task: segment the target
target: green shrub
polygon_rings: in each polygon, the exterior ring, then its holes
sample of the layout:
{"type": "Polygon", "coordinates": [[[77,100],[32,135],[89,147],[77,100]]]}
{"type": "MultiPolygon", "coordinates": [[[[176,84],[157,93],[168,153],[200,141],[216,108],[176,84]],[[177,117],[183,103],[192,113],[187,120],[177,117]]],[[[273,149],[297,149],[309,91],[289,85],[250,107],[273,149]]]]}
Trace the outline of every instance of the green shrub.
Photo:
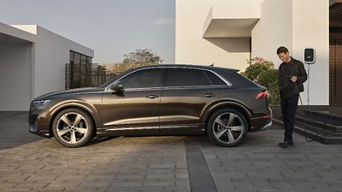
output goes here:
{"type": "Polygon", "coordinates": [[[280,94],[278,84],[278,70],[276,69],[268,69],[270,70],[262,71],[259,75],[257,83],[267,88],[270,95],[269,99],[270,103],[275,104],[279,104],[280,102],[280,94]]]}
{"type": "Polygon", "coordinates": [[[270,103],[275,104],[279,104],[280,102],[280,96],[278,84],[278,71],[277,69],[273,69],[274,65],[272,61],[267,61],[260,57],[256,57],[247,62],[251,65],[249,65],[244,72],[240,73],[244,76],[267,88],[269,95],[270,93],[269,101],[270,103]]]}

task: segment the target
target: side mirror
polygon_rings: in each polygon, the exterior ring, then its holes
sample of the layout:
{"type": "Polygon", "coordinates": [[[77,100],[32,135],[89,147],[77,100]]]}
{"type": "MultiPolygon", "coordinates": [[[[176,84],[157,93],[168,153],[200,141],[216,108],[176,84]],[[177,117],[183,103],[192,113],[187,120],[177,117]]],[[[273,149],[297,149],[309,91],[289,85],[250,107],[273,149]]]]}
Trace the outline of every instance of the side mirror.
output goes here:
{"type": "Polygon", "coordinates": [[[122,84],[121,83],[117,83],[117,84],[109,88],[115,93],[123,93],[124,92],[124,88],[122,84]]]}

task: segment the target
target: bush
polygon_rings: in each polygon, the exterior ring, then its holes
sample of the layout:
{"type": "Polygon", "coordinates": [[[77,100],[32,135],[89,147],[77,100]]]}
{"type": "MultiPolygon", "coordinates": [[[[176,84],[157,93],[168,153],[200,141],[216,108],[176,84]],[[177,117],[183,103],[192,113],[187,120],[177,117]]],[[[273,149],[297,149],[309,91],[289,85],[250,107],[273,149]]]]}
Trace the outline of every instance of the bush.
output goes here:
{"type": "Polygon", "coordinates": [[[259,76],[257,82],[261,85],[267,88],[270,95],[269,99],[270,103],[275,104],[279,104],[280,102],[280,93],[278,85],[278,70],[274,69],[269,69],[271,70],[262,71],[259,76]]]}
{"type": "Polygon", "coordinates": [[[270,103],[275,104],[279,104],[280,102],[280,94],[278,84],[278,71],[277,69],[273,69],[274,65],[272,61],[267,61],[260,57],[256,57],[247,62],[251,65],[249,65],[244,72],[240,73],[244,76],[267,88],[270,95],[269,100],[270,103]]]}

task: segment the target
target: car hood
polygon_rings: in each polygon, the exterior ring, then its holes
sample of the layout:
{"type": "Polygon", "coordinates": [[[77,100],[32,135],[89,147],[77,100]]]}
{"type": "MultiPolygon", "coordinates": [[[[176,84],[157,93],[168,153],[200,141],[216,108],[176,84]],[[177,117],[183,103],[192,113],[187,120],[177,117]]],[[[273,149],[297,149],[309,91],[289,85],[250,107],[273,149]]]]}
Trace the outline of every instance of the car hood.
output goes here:
{"type": "Polygon", "coordinates": [[[35,100],[49,99],[50,98],[56,96],[62,95],[77,94],[92,92],[102,91],[105,89],[103,88],[91,87],[93,88],[82,88],[72,89],[60,91],[51,92],[40,96],[34,99],[35,100]]]}

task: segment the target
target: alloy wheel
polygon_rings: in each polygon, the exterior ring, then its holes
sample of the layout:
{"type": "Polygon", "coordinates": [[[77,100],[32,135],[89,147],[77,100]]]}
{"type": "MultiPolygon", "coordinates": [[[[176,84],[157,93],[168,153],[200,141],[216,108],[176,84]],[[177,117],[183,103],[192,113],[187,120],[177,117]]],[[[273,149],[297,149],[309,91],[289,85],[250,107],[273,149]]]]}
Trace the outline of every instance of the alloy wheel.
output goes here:
{"type": "Polygon", "coordinates": [[[56,129],[57,135],[63,142],[70,144],[77,144],[83,141],[86,137],[89,131],[89,126],[86,119],[85,118],[82,114],[75,112],[68,112],[59,117],[58,122],[57,120],[57,125],[56,129]]]}
{"type": "Polygon", "coordinates": [[[227,112],[221,114],[216,117],[214,121],[212,126],[213,130],[213,134],[216,139],[223,143],[227,144],[231,144],[236,142],[240,140],[243,135],[245,130],[244,128],[245,126],[243,120],[236,114],[232,112],[227,112]]]}

